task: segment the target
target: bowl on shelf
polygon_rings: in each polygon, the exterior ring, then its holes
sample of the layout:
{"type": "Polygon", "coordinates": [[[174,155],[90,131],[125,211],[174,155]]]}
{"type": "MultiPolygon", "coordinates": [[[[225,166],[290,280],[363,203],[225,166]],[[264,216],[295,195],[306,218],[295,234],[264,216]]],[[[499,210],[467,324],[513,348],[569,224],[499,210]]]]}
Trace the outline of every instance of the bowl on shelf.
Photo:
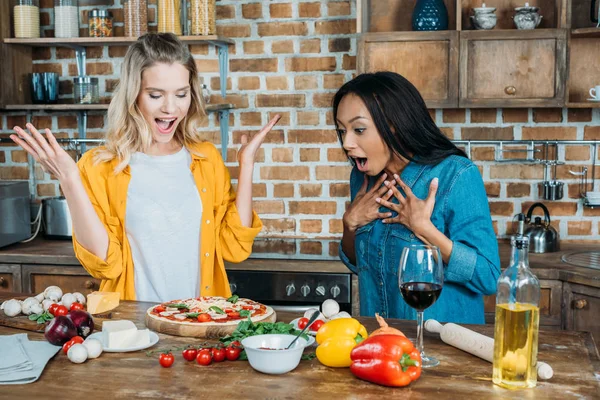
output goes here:
{"type": "Polygon", "coordinates": [[[600,205],[600,191],[594,191],[596,192],[588,191],[590,192],[586,192],[586,197],[588,204],[595,205],[600,205]]]}
{"type": "Polygon", "coordinates": [[[301,337],[294,343],[290,349],[285,348],[295,339],[296,335],[282,334],[265,334],[248,337],[243,339],[241,343],[245,350],[250,364],[255,370],[268,374],[283,374],[292,371],[298,366],[305,348],[313,343],[315,339],[310,336],[308,340],[301,337]]]}

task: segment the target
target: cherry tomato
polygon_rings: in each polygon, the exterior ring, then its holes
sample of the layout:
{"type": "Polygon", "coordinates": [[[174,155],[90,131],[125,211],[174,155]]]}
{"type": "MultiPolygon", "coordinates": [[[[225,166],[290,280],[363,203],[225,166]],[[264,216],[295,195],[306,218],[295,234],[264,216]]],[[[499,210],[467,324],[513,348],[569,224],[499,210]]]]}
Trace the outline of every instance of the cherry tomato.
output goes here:
{"type": "Polygon", "coordinates": [[[227,313],[228,317],[233,319],[237,319],[241,318],[240,315],[240,313],[236,311],[232,311],[227,313]]]}
{"type": "Polygon", "coordinates": [[[254,310],[254,307],[250,305],[244,305],[243,304],[242,309],[247,310],[254,310]]]}
{"type": "Polygon", "coordinates": [[[317,331],[318,331],[321,326],[324,325],[324,321],[322,320],[316,320],[310,327],[309,329],[316,332],[317,331]]]}
{"type": "Polygon", "coordinates": [[[63,344],[63,345],[62,349],[65,355],[66,354],[67,354],[69,349],[76,343],[72,340],[70,340],[63,344]]]}
{"type": "Polygon", "coordinates": [[[211,364],[213,356],[212,357],[212,352],[208,349],[203,349],[198,352],[196,360],[199,365],[205,365],[203,366],[209,365],[211,364]]]}
{"type": "Polygon", "coordinates": [[[203,313],[198,315],[197,320],[200,322],[208,322],[212,320],[211,316],[210,315],[206,313],[203,313]]]}
{"type": "Polygon", "coordinates": [[[161,305],[154,307],[154,311],[158,313],[163,312],[167,309],[163,306],[159,306],[161,305]]]}
{"type": "Polygon", "coordinates": [[[84,339],[80,336],[76,336],[70,339],[70,341],[74,342],[72,343],[76,343],[80,344],[84,342],[84,339]]]}
{"type": "Polygon", "coordinates": [[[169,368],[174,362],[174,357],[172,353],[161,353],[159,360],[160,365],[165,368],[169,368]]]}
{"type": "Polygon", "coordinates": [[[63,305],[59,305],[56,309],[54,315],[57,316],[66,316],[68,313],[68,309],[63,305]]]}
{"type": "Polygon", "coordinates": [[[54,303],[49,306],[48,311],[53,315],[55,315],[56,310],[59,306],[58,304],[54,303]]]}
{"type": "Polygon", "coordinates": [[[237,347],[232,347],[230,346],[225,349],[225,355],[228,361],[234,361],[238,359],[241,352],[241,349],[237,347]]]}
{"type": "Polygon", "coordinates": [[[184,359],[188,361],[192,361],[197,358],[196,357],[198,352],[198,350],[194,348],[190,348],[183,350],[182,354],[184,359]]]}
{"type": "Polygon", "coordinates": [[[71,310],[84,310],[84,305],[80,303],[76,302],[75,302],[71,304],[70,309],[71,310]]]}
{"type": "Polygon", "coordinates": [[[220,362],[224,361],[226,357],[226,353],[224,349],[222,348],[212,348],[212,357],[215,362],[220,362]]]}
{"type": "Polygon", "coordinates": [[[309,320],[308,318],[303,317],[299,319],[297,323],[299,329],[304,329],[306,326],[309,320]]]}
{"type": "Polygon", "coordinates": [[[241,342],[239,341],[234,341],[230,343],[230,347],[236,346],[241,347],[241,342]]]}

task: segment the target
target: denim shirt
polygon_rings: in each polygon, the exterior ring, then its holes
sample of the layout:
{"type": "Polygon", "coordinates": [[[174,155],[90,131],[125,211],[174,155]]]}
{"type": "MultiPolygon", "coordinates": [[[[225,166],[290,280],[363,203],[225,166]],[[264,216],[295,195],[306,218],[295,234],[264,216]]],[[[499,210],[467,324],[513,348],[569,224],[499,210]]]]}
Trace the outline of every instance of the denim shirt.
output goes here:
{"type": "MultiPolygon", "coordinates": [[[[468,324],[485,324],[483,295],[495,294],[500,270],[498,243],[493,227],[487,197],[479,170],[468,158],[452,155],[436,165],[427,165],[410,162],[401,173],[401,178],[419,199],[427,198],[431,180],[436,177],[440,180],[431,219],[434,225],[453,242],[452,251],[448,263],[444,263],[444,283],[442,292],[436,303],[424,311],[424,320],[432,318],[442,322],[450,322],[468,324]]],[[[423,243],[405,226],[398,223],[383,224],[380,220],[376,220],[356,230],[355,241],[356,265],[352,264],[340,246],[339,253],[342,261],[359,278],[360,315],[371,316],[378,312],[382,317],[405,319],[416,319],[416,311],[406,304],[400,294],[398,278],[398,270],[401,253],[407,245],[423,243]]],[[[364,180],[364,175],[354,167],[350,177],[351,200],[353,201],[364,180]]],[[[369,190],[378,178],[370,177],[369,190]]],[[[380,207],[381,212],[390,212],[388,208],[380,207]]]]}

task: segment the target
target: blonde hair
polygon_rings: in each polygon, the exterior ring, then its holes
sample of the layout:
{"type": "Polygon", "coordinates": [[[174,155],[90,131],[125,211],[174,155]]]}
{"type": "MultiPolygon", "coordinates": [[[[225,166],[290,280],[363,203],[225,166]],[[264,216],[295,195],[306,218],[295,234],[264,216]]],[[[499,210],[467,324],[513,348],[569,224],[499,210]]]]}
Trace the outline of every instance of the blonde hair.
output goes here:
{"type": "Polygon", "coordinates": [[[178,126],[174,135],[174,139],[188,148],[192,145],[203,141],[198,132],[197,127],[201,120],[206,117],[205,105],[202,97],[197,68],[194,59],[186,46],[174,35],[170,33],[148,33],[140,37],[127,51],[121,69],[120,81],[108,109],[108,126],[106,135],[105,146],[97,151],[94,158],[96,162],[106,162],[116,158],[119,162],[115,169],[115,173],[122,171],[128,164],[133,153],[149,149],[153,139],[151,126],[145,119],[137,105],[137,98],[141,89],[142,73],[157,63],[181,64],[188,70],[190,75],[189,79],[191,100],[190,108],[187,114],[178,126]]]}

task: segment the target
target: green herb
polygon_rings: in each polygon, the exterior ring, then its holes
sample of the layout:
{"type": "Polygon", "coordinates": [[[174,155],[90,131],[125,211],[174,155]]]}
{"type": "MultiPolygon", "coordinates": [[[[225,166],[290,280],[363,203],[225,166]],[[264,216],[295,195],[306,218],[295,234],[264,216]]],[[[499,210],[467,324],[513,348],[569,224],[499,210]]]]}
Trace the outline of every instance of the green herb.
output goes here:
{"type": "Polygon", "coordinates": [[[240,310],[239,313],[241,317],[249,317],[251,316],[251,312],[248,310],[240,310]]]}
{"type": "MultiPolygon", "coordinates": [[[[239,322],[235,331],[230,335],[222,338],[219,340],[227,345],[236,340],[241,342],[244,338],[257,335],[266,334],[287,334],[296,335],[300,333],[292,324],[281,322],[271,323],[273,322],[261,322],[253,323],[249,316],[248,319],[239,322]]],[[[308,340],[308,336],[305,332],[302,336],[304,339],[308,340]]]]}
{"type": "Polygon", "coordinates": [[[208,310],[211,310],[219,314],[225,314],[225,312],[220,308],[216,306],[212,306],[208,308],[210,309],[208,310]]]}
{"type": "Polygon", "coordinates": [[[310,353],[306,354],[303,354],[301,358],[303,360],[311,360],[315,358],[316,358],[316,353],[310,353]]]}
{"type": "Polygon", "coordinates": [[[180,303],[176,303],[178,304],[169,304],[165,307],[181,309],[185,309],[189,308],[186,304],[180,303]]]}
{"type": "Polygon", "coordinates": [[[201,314],[197,312],[192,312],[194,313],[186,313],[186,316],[189,318],[196,318],[201,314]]]}
{"type": "Polygon", "coordinates": [[[235,295],[231,296],[231,297],[227,299],[227,301],[232,303],[234,304],[238,301],[239,297],[238,295],[235,295]]]}
{"type": "Polygon", "coordinates": [[[39,314],[32,314],[28,316],[29,320],[34,321],[35,321],[39,324],[42,324],[47,322],[53,319],[55,317],[47,311],[44,312],[39,314]]]}

